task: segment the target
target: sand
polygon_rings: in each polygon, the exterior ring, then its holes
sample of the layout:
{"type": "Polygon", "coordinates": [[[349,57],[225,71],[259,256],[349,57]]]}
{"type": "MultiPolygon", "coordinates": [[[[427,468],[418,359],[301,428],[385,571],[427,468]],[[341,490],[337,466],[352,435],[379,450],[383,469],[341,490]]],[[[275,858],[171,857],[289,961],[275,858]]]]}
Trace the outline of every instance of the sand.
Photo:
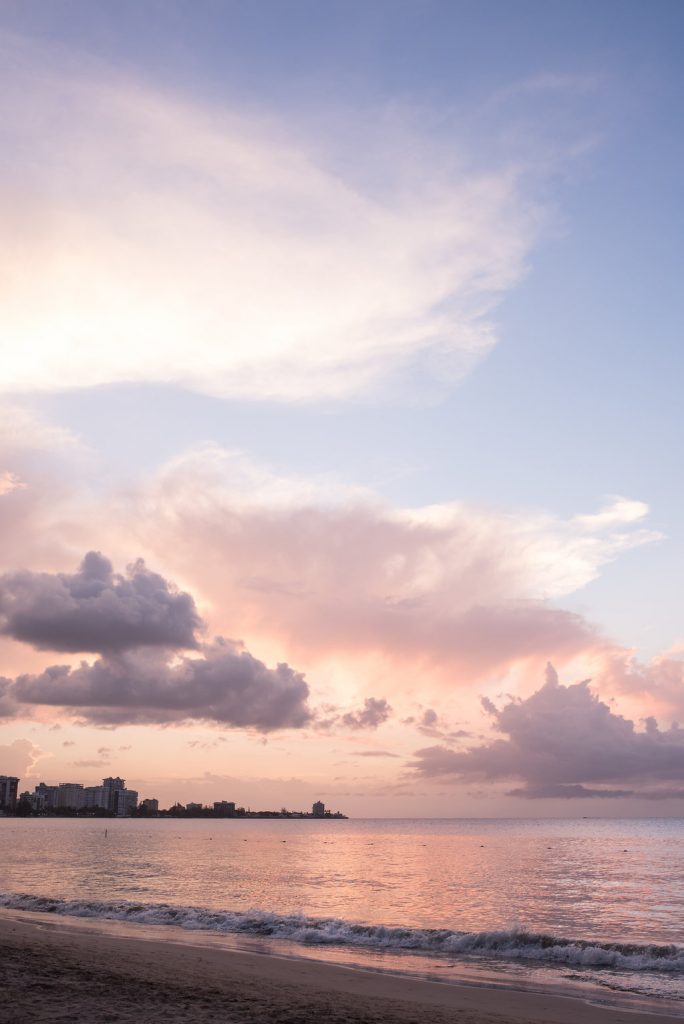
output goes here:
{"type": "Polygon", "coordinates": [[[384,975],[317,962],[204,946],[168,941],[149,928],[143,938],[109,922],[92,923],[0,910],[0,1024],[112,1024],[116,1022],[180,1024],[320,1024],[454,1024],[498,1024],[518,1022],[529,1024],[672,1024],[677,1018],[606,1009],[562,997],[437,983],[384,975]]]}

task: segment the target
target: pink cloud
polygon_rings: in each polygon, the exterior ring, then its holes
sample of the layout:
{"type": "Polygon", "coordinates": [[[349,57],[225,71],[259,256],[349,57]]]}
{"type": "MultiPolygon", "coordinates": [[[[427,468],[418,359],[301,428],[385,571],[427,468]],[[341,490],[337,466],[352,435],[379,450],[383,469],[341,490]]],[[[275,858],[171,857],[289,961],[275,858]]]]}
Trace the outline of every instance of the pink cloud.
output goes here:
{"type": "MultiPolygon", "coordinates": [[[[87,494],[78,485],[87,455],[69,435],[18,413],[20,430],[0,419],[0,454],[29,485],[5,494],[0,501],[0,569],[14,578],[18,569],[70,573],[89,547],[104,547],[120,565],[142,556],[191,595],[210,631],[241,639],[269,663],[287,661],[307,673],[315,705],[330,699],[338,708],[376,694],[393,702],[401,692],[467,692],[496,680],[533,678],[548,659],[562,666],[581,661],[589,663],[602,692],[629,694],[650,714],[655,693],[662,709],[680,707],[680,663],[674,657],[641,669],[585,618],[562,608],[562,596],[583,586],[623,550],[656,539],[644,525],[645,505],[616,498],[595,513],[562,520],[540,513],[512,513],[454,503],[419,509],[392,508],[370,493],[341,486],[330,480],[307,481],[275,476],[236,453],[210,448],[173,460],[143,487],[110,493],[103,482],[87,494]]],[[[40,675],[53,661],[23,645],[0,641],[6,649],[6,673],[40,675]]]]}
{"type": "Polygon", "coordinates": [[[647,705],[650,713],[658,713],[675,719],[684,717],[684,659],[675,652],[654,658],[649,662],[642,662],[629,650],[613,649],[599,659],[600,669],[597,675],[597,680],[606,692],[616,693],[642,701],[647,705]]]}
{"type": "Polygon", "coordinates": [[[358,662],[374,657],[385,671],[396,668],[394,686],[416,671],[442,677],[449,685],[469,684],[504,674],[516,665],[539,669],[549,658],[564,664],[583,653],[603,649],[605,641],[589,622],[544,597],[548,592],[559,594],[589,581],[621,545],[648,540],[639,524],[644,508],[617,502],[611,511],[565,523],[510,515],[457,505],[420,510],[396,510],[383,505],[370,495],[300,488],[297,483],[246,472],[238,458],[213,451],[173,463],[136,502],[154,507],[154,519],[137,518],[139,543],[178,578],[192,580],[213,628],[271,645],[274,652],[312,667],[334,657],[358,662]],[[230,623],[222,622],[223,609],[230,609],[230,623]]]}

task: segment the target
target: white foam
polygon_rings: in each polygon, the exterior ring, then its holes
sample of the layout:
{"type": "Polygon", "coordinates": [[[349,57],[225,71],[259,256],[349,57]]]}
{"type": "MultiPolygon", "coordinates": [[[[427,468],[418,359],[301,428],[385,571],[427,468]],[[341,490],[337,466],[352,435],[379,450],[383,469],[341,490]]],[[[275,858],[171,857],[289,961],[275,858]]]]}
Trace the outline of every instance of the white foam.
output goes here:
{"type": "Polygon", "coordinates": [[[435,956],[492,957],[598,968],[618,968],[638,972],[665,972],[684,973],[684,946],[666,945],[596,942],[527,931],[522,928],[495,931],[463,932],[446,929],[401,928],[359,924],[333,918],[318,918],[295,914],[281,915],[258,909],[246,911],[215,911],[206,908],[114,901],[63,900],[30,895],[0,893],[0,907],[78,917],[98,918],[150,925],[172,925],[186,929],[284,939],[306,945],[332,944],[387,951],[409,950],[435,956]]]}

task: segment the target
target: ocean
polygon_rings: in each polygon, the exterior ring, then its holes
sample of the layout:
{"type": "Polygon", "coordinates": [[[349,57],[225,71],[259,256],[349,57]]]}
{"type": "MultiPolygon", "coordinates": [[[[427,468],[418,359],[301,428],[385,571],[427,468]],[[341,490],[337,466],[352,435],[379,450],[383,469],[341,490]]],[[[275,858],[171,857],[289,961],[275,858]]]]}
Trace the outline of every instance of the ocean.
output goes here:
{"type": "Polygon", "coordinates": [[[0,818],[0,907],[122,923],[127,927],[204,942],[455,982],[559,992],[606,1004],[684,1014],[684,819],[429,820],[33,819],[0,818]]]}

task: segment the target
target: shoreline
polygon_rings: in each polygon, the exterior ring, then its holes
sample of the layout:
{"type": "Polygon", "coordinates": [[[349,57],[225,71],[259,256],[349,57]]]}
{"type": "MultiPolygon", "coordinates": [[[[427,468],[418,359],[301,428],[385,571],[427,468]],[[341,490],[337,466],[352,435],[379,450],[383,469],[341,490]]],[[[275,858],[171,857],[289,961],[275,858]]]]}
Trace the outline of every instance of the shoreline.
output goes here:
{"type": "Polygon", "coordinates": [[[233,1024],[312,1024],[325,1018],[328,1024],[423,1024],[428,1013],[432,1024],[546,1024],[673,1024],[684,1018],[640,1009],[608,1008],[568,996],[431,981],[324,962],[235,949],[210,943],[194,944],[192,933],[172,937],[116,922],[56,919],[50,915],[0,909],[0,982],[4,990],[0,1013],[0,1024],[37,1024],[119,1022],[126,1024],[201,1024],[211,1021],[233,1024]]]}

